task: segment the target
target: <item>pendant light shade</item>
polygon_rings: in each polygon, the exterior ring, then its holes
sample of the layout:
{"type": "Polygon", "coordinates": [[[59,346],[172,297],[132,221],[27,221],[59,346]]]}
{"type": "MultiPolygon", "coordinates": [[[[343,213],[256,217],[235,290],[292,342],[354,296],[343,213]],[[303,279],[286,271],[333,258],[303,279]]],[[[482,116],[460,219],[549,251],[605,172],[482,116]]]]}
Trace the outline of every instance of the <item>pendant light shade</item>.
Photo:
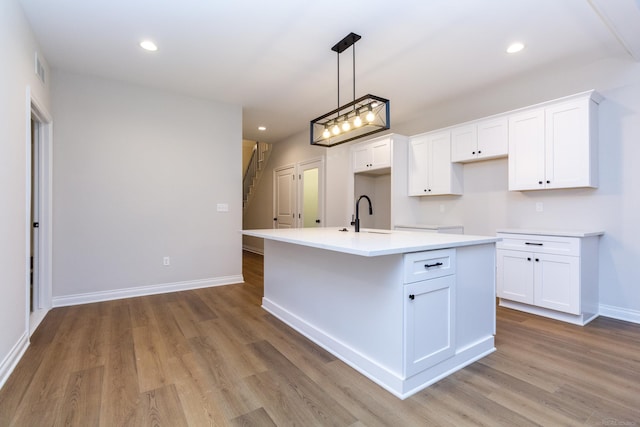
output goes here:
{"type": "Polygon", "coordinates": [[[355,100],[355,43],[362,37],[354,33],[351,33],[331,48],[337,53],[338,62],[338,99],[337,108],[315,119],[310,122],[310,144],[329,147],[350,141],[385,130],[390,128],[389,100],[381,97],[369,94],[355,100]],[[353,45],[353,101],[340,106],[340,53],[353,45]]]}

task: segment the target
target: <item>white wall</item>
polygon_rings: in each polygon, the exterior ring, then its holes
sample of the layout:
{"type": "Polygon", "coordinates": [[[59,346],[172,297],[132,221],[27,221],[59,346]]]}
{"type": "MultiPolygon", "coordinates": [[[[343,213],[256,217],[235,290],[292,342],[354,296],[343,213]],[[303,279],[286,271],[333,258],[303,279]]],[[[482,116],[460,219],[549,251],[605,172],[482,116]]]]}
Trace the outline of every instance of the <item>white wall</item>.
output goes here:
{"type": "Polygon", "coordinates": [[[36,78],[34,71],[34,56],[38,47],[20,6],[15,0],[2,0],[0,4],[0,88],[0,296],[0,380],[0,387],[28,341],[28,321],[27,289],[28,283],[26,234],[28,230],[27,215],[27,160],[28,122],[30,118],[30,109],[27,100],[27,86],[31,91],[32,95],[42,107],[49,110],[49,89],[36,78]]]}
{"type": "Polygon", "coordinates": [[[182,96],[122,83],[55,71],[52,85],[53,113],[55,117],[53,210],[54,236],[53,294],[54,306],[156,291],[174,289],[173,284],[191,286],[236,282],[241,278],[241,151],[241,107],[182,96]],[[217,203],[228,203],[230,212],[216,212],[217,203]],[[170,256],[171,266],[163,266],[163,256],[170,256]]]}
{"type": "MultiPolygon", "coordinates": [[[[600,243],[600,287],[602,312],[610,316],[640,322],[640,273],[635,264],[640,257],[640,223],[637,219],[640,208],[640,143],[640,64],[626,57],[604,59],[576,69],[567,69],[551,66],[494,85],[443,104],[435,105],[406,120],[392,116],[392,131],[399,134],[412,135],[515,109],[591,89],[597,89],[605,98],[600,107],[600,142],[599,149],[600,187],[596,189],[557,190],[530,192],[508,192],[507,159],[500,159],[464,165],[464,194],[459,196],[422,197],[416,216],[419,222],[430,224],[462,224],[467,234],[493,235],[500,228],[598,229],[606,232],[600,243]],[[543,202],[544,212],[535,212],[536,202],[543,202]]],[[[343,225],[353,210],[348,204],[348,196],[349,144],[327,149],[327,225],[343,225]]],[[[307,133],[301,133],[283,142],[274,144],[277,149],[271,159],[273,166],[300,161],[295,156],[306,155],[304,150],[309,145],[307,133]]],[[[256,213],[253,224],[271,227],[271,185],[264,182],[258,190],[265,193],[258,196],[266,221],[260,222],[256,213]]]]}

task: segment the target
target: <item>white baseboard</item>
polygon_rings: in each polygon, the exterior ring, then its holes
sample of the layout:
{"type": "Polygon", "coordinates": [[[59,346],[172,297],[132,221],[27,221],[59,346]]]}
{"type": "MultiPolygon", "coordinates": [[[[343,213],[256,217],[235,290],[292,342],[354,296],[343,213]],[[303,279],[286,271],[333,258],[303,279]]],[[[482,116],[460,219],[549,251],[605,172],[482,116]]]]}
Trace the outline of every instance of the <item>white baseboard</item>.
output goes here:
{"type": "Polygon", "coordinates": [[[640,311],[623,308],[619,307],[600,304],[599,307],[599,314],[602,316],[624,321],[640,324],[640,311]]]}
{"type": "Polygon", "coordinates": [[[29,346],[29,338],[28,331],[25,331],[18,341],[5,358],[5,359],[0,362],[0,389],[2,388],[15,368],[29,346]]]}
{"type": "Polygon", "coordinates": [[[264,255],[264,253],[263,249],[255,247],[248,245],[243,245],[242,248],[245,252],[246,251],[261,255],[264,255]]]}
{"type": "Polygon", "coordinates": [[[52,307],[59,307],[83,304],[127,298],[149,295],[166,293],[224,285],[244,283],[243,275],[235,275],[222,277],[180,282],[153,285],[88,293],[53,297],[52,302],[52,307]]]}

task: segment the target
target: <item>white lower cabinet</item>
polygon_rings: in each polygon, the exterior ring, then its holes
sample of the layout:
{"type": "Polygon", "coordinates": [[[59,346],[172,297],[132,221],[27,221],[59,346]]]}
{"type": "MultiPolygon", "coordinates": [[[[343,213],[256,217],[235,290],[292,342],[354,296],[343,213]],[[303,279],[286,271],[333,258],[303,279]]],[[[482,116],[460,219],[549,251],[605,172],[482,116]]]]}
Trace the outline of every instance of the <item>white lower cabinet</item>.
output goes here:
{"type": "Polygon", "coordinates": [[[453,356],[455,351],[455,251],[450,249],[408,254],[405,256],[404,315],[404,376],[409,377],[425,370],[453,356]]]}
{"type": "Polygon", "coordinates": [[[598,241],[600,233],[565,233],[572,236],[533,234],[522,234],[510,232],[499,232],[497,236],[503,239],[497,243],[497,294],[500,299],[500,305],[583,325],[597,316],[598,310],[598,241]]]}
{"type": "Polygon", "coordinates": [[[497,264],[499,273],[498,286],[498,296],[503,298],[578,315],[580,311],[579,299],[580,291],[579,258],[574,256],[554,255],[535,252],[526,252],[506,250],[498,250],[497,264]]]}

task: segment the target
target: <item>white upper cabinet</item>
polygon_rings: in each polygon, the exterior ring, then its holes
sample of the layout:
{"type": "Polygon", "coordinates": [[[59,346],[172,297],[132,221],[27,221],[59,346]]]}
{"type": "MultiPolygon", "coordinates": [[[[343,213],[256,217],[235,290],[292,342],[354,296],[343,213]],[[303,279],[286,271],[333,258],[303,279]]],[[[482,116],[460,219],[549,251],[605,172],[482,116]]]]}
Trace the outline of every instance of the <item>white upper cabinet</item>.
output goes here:
{"type": "Polygon", "coordinates": [[[508,151],[508,122],[507,117],[500,117],[456,127],[451,129],[451,162],[462,162],[460,163],[497,158],[506,156],[508,151]]]}
{"type": "Polygon", "coordinates": [[[451,131],[438,132],[416,135],[410,139],[408,161],[408,174],[409,196],[439,195],[462,194],[462,174],[461,165],[451,164],[451,131]]]}
{"type": "Polygon", "coordinates": [[[353,173],[376,170],[391,167],[391,139],[388,135],[383,137],[374,139],[354,146],[352,150],[353,168],[353,173]]]}
{"type": "Polygon", "coordinates": [[[509,187],[510,191],[588,187],[598,187],[597,152],[597,107],[601,97],[596,93],[591,91],[538,107],[509,115],[509,187]]]}

